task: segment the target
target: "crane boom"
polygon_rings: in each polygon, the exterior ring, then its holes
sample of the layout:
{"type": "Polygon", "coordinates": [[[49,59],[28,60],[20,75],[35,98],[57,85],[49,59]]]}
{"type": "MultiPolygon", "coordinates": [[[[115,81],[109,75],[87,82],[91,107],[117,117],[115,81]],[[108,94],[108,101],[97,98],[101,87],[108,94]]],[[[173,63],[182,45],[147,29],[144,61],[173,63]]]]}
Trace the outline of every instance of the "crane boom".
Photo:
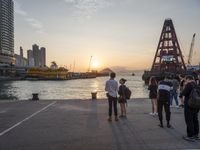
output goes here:
{"type": "Polygon", "coordinates": [[[195,39],[196,33],[194,33],[191,44],[189,54],[188,61],[188,65],[191,65],[192,58],[194,45],[195,41],[195,39]]]}
{"type": "Polygon", "coordinates": [[[92,60],[93,55],[92,57],[91,55],[89,63],[88,72],[92,71],[91,70],[91,66],[92,60]]]}

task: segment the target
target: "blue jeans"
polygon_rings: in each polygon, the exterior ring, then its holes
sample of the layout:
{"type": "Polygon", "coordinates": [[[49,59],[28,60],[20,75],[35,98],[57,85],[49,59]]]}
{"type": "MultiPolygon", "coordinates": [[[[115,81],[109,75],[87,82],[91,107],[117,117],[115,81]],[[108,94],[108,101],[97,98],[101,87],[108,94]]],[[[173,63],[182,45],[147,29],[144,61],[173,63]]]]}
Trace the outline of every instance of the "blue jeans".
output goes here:
{"type": "Polygon", "coordinates": [[[173,102],[173,98],[175,100],[177,107],[179,105],[178,100],[178,94],[176,90],[172,90],[171,92],[170,90],[170,104],[171,106],[173,102]]]}

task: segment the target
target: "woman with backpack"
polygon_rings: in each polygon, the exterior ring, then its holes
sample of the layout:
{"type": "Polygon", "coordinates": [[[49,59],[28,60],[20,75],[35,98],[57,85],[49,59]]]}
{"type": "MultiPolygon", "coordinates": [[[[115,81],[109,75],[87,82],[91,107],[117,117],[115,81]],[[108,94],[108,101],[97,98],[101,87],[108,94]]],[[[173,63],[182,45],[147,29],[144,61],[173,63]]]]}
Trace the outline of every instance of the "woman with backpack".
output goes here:
{"type": "Polygon", "coordinates": [[[121,78],[119,82],[120,84],[118,93],[119,95],[118,103],[119,101],[121,109],[121,113],[120,117],[126,117],[126,109],[125,104],[127,103],[126,94],[126,87],[125,83],[127,80],[123,78],[122,79],[121,78]]]}
{"type": "Polygon", "coordinates": [[[149,81],[149,85],[148,90],[150,91],[149,94],[149,98],[151,99],[152,107],[152,113],[151,111],[150,115],[157,115],[158,114],[157,111],[157,93],[158,85],[156,80],[155,77],[151,77],[149,81]]]}
{"type": "Polygon", "coordinates": [[[186,83],[185,87],[182,92],[182,96],[186,97],[185,98],[184,105],[184,115],[187,128],[186,130],[187,132],[187,136],[184,136],[183,139],[190,141],[200,140],[199,135],[199,123],[198,118],[199,108],[191,108],[193,107],[189,106],[189,102],[191,95],[192,91],[196,85],[195,81],[193,77],[194,76],[188,75],[186,78],[186,83]]]}

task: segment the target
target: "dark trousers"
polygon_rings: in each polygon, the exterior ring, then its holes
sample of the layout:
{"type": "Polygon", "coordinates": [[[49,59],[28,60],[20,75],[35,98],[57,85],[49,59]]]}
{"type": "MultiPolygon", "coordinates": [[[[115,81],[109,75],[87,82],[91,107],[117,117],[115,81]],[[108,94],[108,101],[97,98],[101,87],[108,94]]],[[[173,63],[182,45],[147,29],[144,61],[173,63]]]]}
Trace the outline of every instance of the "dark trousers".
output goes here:
{"type": "Polygon", "coordinates": [[[173,103],[173,98],[175,100],[177,107],[179,105],[178,100],[178,95],[177,90],[172,90],[170,93],[170,105],[174,104],[173,103]]]}
{"type": "Polygon", "coordinates": [[[109,109],[109,115],[111,118],[112,114],[112,109],[114,105],[114,113],[116,117],[118,115],[117,108],[117,98],[115,98],[110,96],[108,97],[109,109]]]}
{"type": "Polygon", "coordinates": [[[160,122],[162,123],[163,119],[163,114],[162,116],[163,108],[164,106],[166,117],[167,123],[169,123],[171,114],[170,109],[170,105],[169,101],[160,101],[159,99],[157,104],[158,110],[158,114],[160,122]]]}
{"type": "Polygon", "coordinates": [[[189,137],[198,136],[199,132],[199,128],[198,115],[199,109],[194,109],[189,107],[188,104],[185,104],[184,107],[184,112],[185,120],[187,128],[187,136],[189,137]]]}

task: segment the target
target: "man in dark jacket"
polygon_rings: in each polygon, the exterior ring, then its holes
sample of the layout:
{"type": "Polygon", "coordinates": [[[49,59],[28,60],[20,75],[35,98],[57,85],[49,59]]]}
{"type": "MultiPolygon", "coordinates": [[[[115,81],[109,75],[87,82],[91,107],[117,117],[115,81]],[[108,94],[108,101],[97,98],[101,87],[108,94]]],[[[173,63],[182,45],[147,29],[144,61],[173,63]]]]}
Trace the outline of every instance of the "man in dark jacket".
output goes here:
{"type": "Polygon", "coordinates": [[[189,107],[188,102],[188,101],[190,97],[190,95],[196,83],[195,82],[193,76],[187,76],[186,79],[186,83],[185,87],[182,92],[182,94],[185,98],[184,105],[184,112],[185,120],[187,128],[187,136],[184,136],[183,139],[191,141],[195,141],[195,139],[198,140],[199,138],[199,126],[198,115],[199,109],[195,108],[193,108],[189,107]]]}
{"type": "Polygon", "coordinates": [[[167,125],[168,129],[169,128],[171,127],[170,122],[170,118],[171,114],[170,109],[170,92],[173,88],[173,85],[171,81],[170,82],[170,78],[168,75],[162,82],[161,80],[158,86],[158,114],[160,122],[160,125],[159,126],[163,128],[163,118],[162,114],[163,108],[164,107],[166,115],[167,125]]]}

